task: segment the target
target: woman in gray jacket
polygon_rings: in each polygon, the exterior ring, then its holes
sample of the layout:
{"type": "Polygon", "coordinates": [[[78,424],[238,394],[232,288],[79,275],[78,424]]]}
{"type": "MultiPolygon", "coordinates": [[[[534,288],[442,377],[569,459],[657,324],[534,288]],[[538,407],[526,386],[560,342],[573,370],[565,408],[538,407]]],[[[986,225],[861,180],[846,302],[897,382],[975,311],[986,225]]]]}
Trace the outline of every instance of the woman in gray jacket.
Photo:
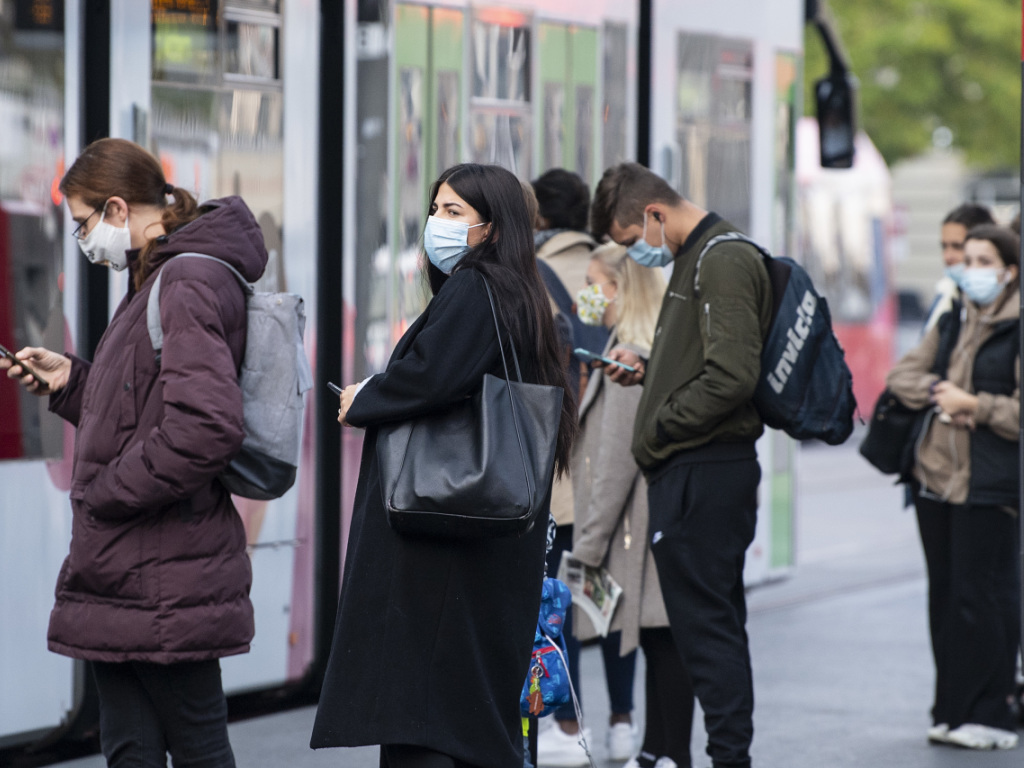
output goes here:
{"type": "MultiPolygon", "coordinates": [[[[648,514],[646,482],[629,449],[640,392],[638,388],[612,386],[596,371],[590,378],[579,409],[581,431],[572,455],[575,524],[573,555],[587,565],[606,568],[623,589],[609,631],[621,631],[620,654],[629,654],[640,644],[646,659],[646,728],[641,752],[627,763],[625,768],[689,768],[689,745],[694,706],[691,682],[671,635],[654,562],[648,544],[648,514]]],[[[645,268],[628,258],[624,247],[612,243],[595,250],[587,271],[586,285],[577,296],[578,315],[585,323],[606,325],[612,332],[604,353],[615,347],[627,347],[645,357],[651,345],[665,286],[660,270],[645,268]]],[[[597,636],[587,616],[576,609],[576,636],[583,641],[597,636]]]]}

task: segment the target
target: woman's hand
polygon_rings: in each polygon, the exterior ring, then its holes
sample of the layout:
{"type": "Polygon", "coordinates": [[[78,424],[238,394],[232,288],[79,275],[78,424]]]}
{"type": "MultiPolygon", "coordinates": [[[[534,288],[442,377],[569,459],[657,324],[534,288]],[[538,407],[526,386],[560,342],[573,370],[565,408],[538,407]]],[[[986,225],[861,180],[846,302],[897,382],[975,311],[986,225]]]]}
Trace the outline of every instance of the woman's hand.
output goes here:
{"type": "Polygon", "coordinates": [[[70,376],[71,362],[69,358],[44,348],[26,347],[14,354],[16,358],[25,362],[25,366],[17,365],[6,358],[0,358],[0,370],[6,370],[8,378],[19,379],[27,391],[39,396],[50,395],[64,388],[70,376]],[[26,369],[26,367],[39,373],[47,382],[46,387],[26,369]]]}
{"type": "Polygon", "coordinates": [[[352,404],[359,385],[354,384],[345,387],[340,396],[340,406],[338,414],[338,422],[343,426],[350,426],[346,420],[347,414],[352,404]]]}
{"type": "Polygon", "coordinates": [[[636,372],[631,372],[617,365],[609,365],[599,361],[592,362],[592,367],[603,368],[606,375],[614,382],[623,386],[630,386],[635,385],[643,381],[645,371],[643,362],[639,355],[627,349],[615,348],[608,353],[607,357],[635,368],[636,372]]]}
{"type": "Polygon", "coordinates": [[[974,395],[946,380],[937,382],[932,386],[930,398],[931,402],[938,406],[942,412],[952,417],[958,426],[966,426],[973,418],[978,406],[978,398],[974,395]]]}

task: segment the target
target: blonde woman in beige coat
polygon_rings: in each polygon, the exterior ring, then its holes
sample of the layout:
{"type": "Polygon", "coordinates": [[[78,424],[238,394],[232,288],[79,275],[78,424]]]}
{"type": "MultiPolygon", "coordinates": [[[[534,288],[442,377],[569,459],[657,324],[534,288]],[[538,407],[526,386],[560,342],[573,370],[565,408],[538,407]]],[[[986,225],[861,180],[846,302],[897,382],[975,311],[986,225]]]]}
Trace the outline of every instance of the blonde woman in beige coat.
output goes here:
{"type": "MultiPolygon", "coordinates": [[[[626,768],[690,767],[689,749],[694,697],[689,678],[671,636],[654,561],[648,545],[648,507],[646,483],[629,450],[641,388],[617,386],[595,371],[589,381],[579,408],[581,431],[572,455],[571,475],[573,479],[575,521],[573,555],[590,566],[606,568],[623,589],[609,631],[621,631],[620,654],[627,655],[640,645],[646,658],[646,725],[643,746],[626,768]]],[[[627,347],[645,358],[650,348],[666,284],[660,270],[644,268],[626,256],[626,248],[613,244],[596,249],[587,270],[586,285],[577,298],[578,313],[585,322],[600,321],[612,331],[605,353],[616,347],[627,347]]],[[[576,638],[587,640],[598,636],[586,615],[577,609],[574,614],[576,638]]]]}

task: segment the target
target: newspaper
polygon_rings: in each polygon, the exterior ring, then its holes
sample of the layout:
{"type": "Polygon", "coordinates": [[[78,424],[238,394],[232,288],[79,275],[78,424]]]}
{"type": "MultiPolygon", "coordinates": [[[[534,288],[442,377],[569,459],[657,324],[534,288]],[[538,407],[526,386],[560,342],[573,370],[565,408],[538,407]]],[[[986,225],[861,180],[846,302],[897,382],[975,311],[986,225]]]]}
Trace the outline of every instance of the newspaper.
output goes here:
{"type": "Polygon", "coordinates": [[[573,557],[569,551],[564,551],[562,557],[557,576],[569,589],[572,595],[573,602],[581,608],[591,621],[598,634],[603,637],[607,636],[616,605],[623,590],[605,568],[594,568],[573,557]]]}

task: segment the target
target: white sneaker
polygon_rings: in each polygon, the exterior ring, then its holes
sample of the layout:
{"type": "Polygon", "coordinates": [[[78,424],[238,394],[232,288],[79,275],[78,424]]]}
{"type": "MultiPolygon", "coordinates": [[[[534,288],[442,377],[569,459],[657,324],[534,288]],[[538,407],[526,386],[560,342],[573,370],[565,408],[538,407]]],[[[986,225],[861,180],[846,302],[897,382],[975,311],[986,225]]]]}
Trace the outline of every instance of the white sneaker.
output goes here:
{"type": "MultiPolygon", "coordinates": [[[[578,768],[589,765],[589,759],[586,752],[579,742],[580,734],[567,734],[557,723],[552,727],[548,728],[538,734],[537,745],[538,767],[551,768],[578,768]]],[[[589,743],[591,738],[590,729],[584,728],[582,734],[585,740],[589,743]]]]}
{"type": "Polygon", "coordinates": [[[608,759],[614,761],[623,761],[628,759],[633,755],[636,748],[635,742],[638,729],[633,723],[620,722],[610,726],[606,736],[606,741],[608,752],[608,759]]]}
{"type": "Polygon", "coordinates": [[[949,731],[946,737],[946,742],[967,748],[981,750],[994,749],[1014,749],[1018,743],[1018,735],[1013,732],[972,723],[968,723],[949,731]]]}
{"type": "Polygon", "coordinates": [[[929,741],[937,743],[950,743],[948,736],[950,730],[948,724],[943,723],[930,726],[927,731],[927,737],[929,741]]]}
{"type": "MultiPolygon", "coordinates": [[[[654,768],[678,768],[677,763],[666,755],[662,757],[658,758],[654,765],[654,768]]],[[[634,756],[629,759],[624,765],[623,768],[639,768],[638,757],[634,756]]]]}

